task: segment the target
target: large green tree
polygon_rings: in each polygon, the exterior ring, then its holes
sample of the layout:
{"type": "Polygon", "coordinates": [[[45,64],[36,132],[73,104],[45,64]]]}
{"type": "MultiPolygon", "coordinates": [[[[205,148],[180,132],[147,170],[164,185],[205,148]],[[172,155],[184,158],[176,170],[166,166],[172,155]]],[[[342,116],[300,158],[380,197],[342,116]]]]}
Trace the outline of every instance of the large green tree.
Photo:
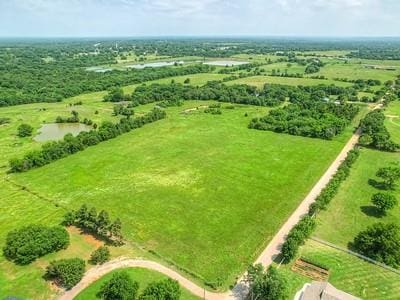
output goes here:
{"type": "Polygon", "coordinates": [[[105,300],[129,300],[136,299],[139,287],[139,284],[131,279],[128,274],[124,271],[119,271],[121,272],[114,273],[109,281],[105,282],[96,296],[105,300]]]}
{"type": "Polygon", "coordinates": [[[250,291],[249,295],[250,299],[277,300],[282,300],[287,298],[287,289],[285,280],[275,267],[271,266],[265,271],[261,265],[257,265],[249,267],[248,272],[247,279],[248,283],[249,281],[250,291]]]}

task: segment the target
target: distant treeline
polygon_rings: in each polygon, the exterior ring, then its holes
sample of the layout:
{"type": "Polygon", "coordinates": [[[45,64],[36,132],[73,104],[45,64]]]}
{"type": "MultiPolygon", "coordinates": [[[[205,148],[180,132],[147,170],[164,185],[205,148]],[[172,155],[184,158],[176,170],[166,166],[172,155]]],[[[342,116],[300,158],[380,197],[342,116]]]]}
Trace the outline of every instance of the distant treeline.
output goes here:
{"type": "Polygon", "coordinates": [[[10,172],[22,172],[48,164],[51,162],[83,150],[88,147],[113,138],[149,123],[165,118],[167,114],[162,109],[155,108],[151,111],[143,116],[132,118],[122,118],[116,125],[111,122],[103,122],[97,130],[92,130],[88,132],[81,132],[75,137],[70,134],[66,135],[63,140],[51,142],[44,144],[40,150],[30,152],[20,159],[12,159],[10,162],[10,172]]]}
{"type": "Polygon", "coordinates": [[[103,73],[99,73],[87,71],[82,67],[70,60],[59,62],[44,62],[42,57],[38,57],[36,53],[21,53],[22,56],[17,58],[13,53],[5,53],[0,50],[0,106],[7,106],[39,102],[55,102],[60,101],[65,98],[75,96],[85,92],[90,92],[106,90],[114,86],[119,86],[139,83],[168,77],[193,74],[206,72],[210,72],[214,67],[200,64],[183,67],[171,67],[147,68],[142,70],[130,69],[123,71],[115,70],[103,73]]]}
{"type": "Polygon", "coordinates": [[[143,85],[136,88],[132,95],[132,101],[136,104],[144,104],[158,101],[185,100],[214,100],[224,102],[247,104],[262,106],[273,106],[282,103],[288,95],[289,86],[277,85],[268,85],[260,91],[255,87],[243,84],[233,85],[226,85],[217,81],[211,81],[203,86],[197,87],[188,85],[176,84],[161,84],[143,85]]]}
{"type": "Polygon", "coordinates": [[[319,86],[315,87],[298,87],[290,93],[289,98],[291,104],[282,108],[271,110],[267,116],[259,118],[255,118],[249,123],[249,128],[279,132],[302,136],[326,139],[331,139],[342,132],[359,111],[358,107],[352,104],[345,104],[337,101],[333,102],[326,98],[326,94],[337,92],[336,87],[330,87],[319,86]]]}

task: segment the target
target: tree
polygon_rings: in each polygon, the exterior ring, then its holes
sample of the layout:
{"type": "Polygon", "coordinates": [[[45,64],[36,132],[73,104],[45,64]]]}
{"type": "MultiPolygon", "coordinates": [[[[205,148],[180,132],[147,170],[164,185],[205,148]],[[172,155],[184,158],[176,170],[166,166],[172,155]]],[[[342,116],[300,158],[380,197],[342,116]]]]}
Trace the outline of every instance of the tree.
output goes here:
{"type": "Polygon", "coordinates": [[[386,264],[396,268],[400,266],[400,236],[399,227],[395,224],[391,223],[387,224],[381,223],[376,223],[357,235],[354,240],[354,246],[357,251],[370,258],[386,264]]]}
{"type": "Polygon", "coordinates": [[[100,290],[97,295],[97,297],[106,300],[127,300],[136,299],[139,287],[139,284],[131,279],[126,271],[121,271],[113,274],[111,279],[103,284],[100,290]]]}
{"type": "Polygon", "coordinates": [[[394,189],[396,181],[400,179],[400,167],[396,166],[388,166],[390,167],[385,167],[381,168],[377,171],[376,176],[382,179],[384,184],[387,189],[394,189]]]}
{"type": "Polygon", "coordinates": [[[20,124],[18,128],[18,134],[16,134],[20,137],[24,137],[31,136],[33,132],[33,127],[28,124],[20,124]]]}
{"type": "Polygon", "coordinates": [[[108,213],[106,211],[102,210],[99,214],[96,221],[97,225],[97,229],[99,234],[103,236],[106,236],[110,223],[110,221],[108,213]]]}
{"type": "Polygon", "coordinates": [[[110,252],[108,248],[104,246],[102,246],[97,249],[91,254],[90,263],[95,264],[102,264],[109,260],[110,258],[110,252]]]}
{"type": "Polygon", "coordinates": [[[62,226],[49,227],[38,225],[29,225],[12,231],[8,233],[3,251],[4,255],[7,259],[11,260],[18,264],[24,265],[30,263],[41,256],[67,248],[69,244],[69,234],[62,226]]]}
{"type": "Polygon", "coordinates": [[[286,282],[282,276],[278,272],[274,267],[270,266],[267,271],[262,270],[262,266],[255,268],[251,267],[248,274],[251,274],[251,278],[248,280],[250,285],[250,299],[276,300],[281,300],[286,299],[287,295],[286,282]]]}
{"type": "Polygon", "coordinates": [[[118,218],[110,225],[110,229],[111,237],[114,238],[117,243],[122,243],[122,241],[123,237],[121,232],[122,228],[122,224],[119,218],[118,218]]]}
{"type": "Polygon", "coordinates": [[[395,205],[397,205],[397,201],[396,197],[392,194],[388,193],[377,193],[373,195],[371,199],[373,204],[378,207],[381,211],[386,212],[386,211],[391,209],[394,208],[395,205]]]}
{"type": "Polygon", "coordinates": [[[85,261],[79,258],[74,258],[70,259],[64,259],[53,261],[50,264],[46,269],[45,277],[54,281],[61,286],[67,289],[70,289],[78,283],[82,278],[84,274],[85,270],[85,261]]]}
{"type": "Polygon", "coordinates": [[[186,78],[184,81],[184,84],[189,84],[190,82],[190,78],[186,78]]]}
{"type": "Polygon", "coordinates": [[[181,293],[180,287],[177,281],[168,278],[164,280],[157,282],[153,282],[148,285],[145,289],[140,297],[140,300],[151,300],[155,299],[160,300],[179,300],[181,293]]]}

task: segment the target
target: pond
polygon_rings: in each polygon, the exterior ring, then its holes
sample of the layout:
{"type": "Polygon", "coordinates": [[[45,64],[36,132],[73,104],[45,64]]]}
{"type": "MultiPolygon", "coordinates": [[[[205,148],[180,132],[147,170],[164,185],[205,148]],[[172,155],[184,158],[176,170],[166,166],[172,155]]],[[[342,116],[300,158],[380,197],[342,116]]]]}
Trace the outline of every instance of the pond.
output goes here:
{"type": "Polygon", "coordinates": [[[90,71],[99,73],[103,73],[108,72],[113,70],[112,68],[108,68],[104,67],[94,66],[95,67],[90,67],[86,68],[86,71],[90,71]]]}
{"type": "Polygon", "coordinates": [[[224,60],[216,60],[218,61],[214,61],[204,62],[204,64],[218,66],[234,66],[248,64],[249,62],[242,61],[224,60]]]}
{"type": "Polygon", "coordinates": [[[176,63],[180,65],[184,64],[184,62],[183,61],[179,61],[175,62],[175,61],[170,62],[166,61],[162,61],[158,62],[146,63],[141,64],[137,64],[127,65],[126,67],[128,68],[143,69],[147,67],[158,67],[171,66],[175,64],[176,63]]]}
{"type": "Polygon", "coordinates": [[[34,137],[35,141],[41,142],[53,140],[61,140],[66,134],[70,133],[75,136],[79,134],[80,132],[85,131],[90,131],[93,127],[88,125],[79,123],[51,123],[49,124],[43,124],[39,130],[39,134],[34,137]]]}

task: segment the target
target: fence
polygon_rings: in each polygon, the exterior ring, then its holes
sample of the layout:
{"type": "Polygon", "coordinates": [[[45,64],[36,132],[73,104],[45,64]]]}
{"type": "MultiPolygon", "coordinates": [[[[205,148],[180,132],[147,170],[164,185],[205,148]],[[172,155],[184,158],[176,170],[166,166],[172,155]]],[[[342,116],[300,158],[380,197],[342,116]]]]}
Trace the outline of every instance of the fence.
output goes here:
{"type": "Polygon", "coordinates": [[[317,242],[327,246],[349,254],[357,257],[364,260],[388,270],[392,272],[396,273],[400,275],[400,270],[391,267],[379,262],[360,254],[347,249],[328,242],[315,237],[311,237],[310,239],[317,242]]]}

